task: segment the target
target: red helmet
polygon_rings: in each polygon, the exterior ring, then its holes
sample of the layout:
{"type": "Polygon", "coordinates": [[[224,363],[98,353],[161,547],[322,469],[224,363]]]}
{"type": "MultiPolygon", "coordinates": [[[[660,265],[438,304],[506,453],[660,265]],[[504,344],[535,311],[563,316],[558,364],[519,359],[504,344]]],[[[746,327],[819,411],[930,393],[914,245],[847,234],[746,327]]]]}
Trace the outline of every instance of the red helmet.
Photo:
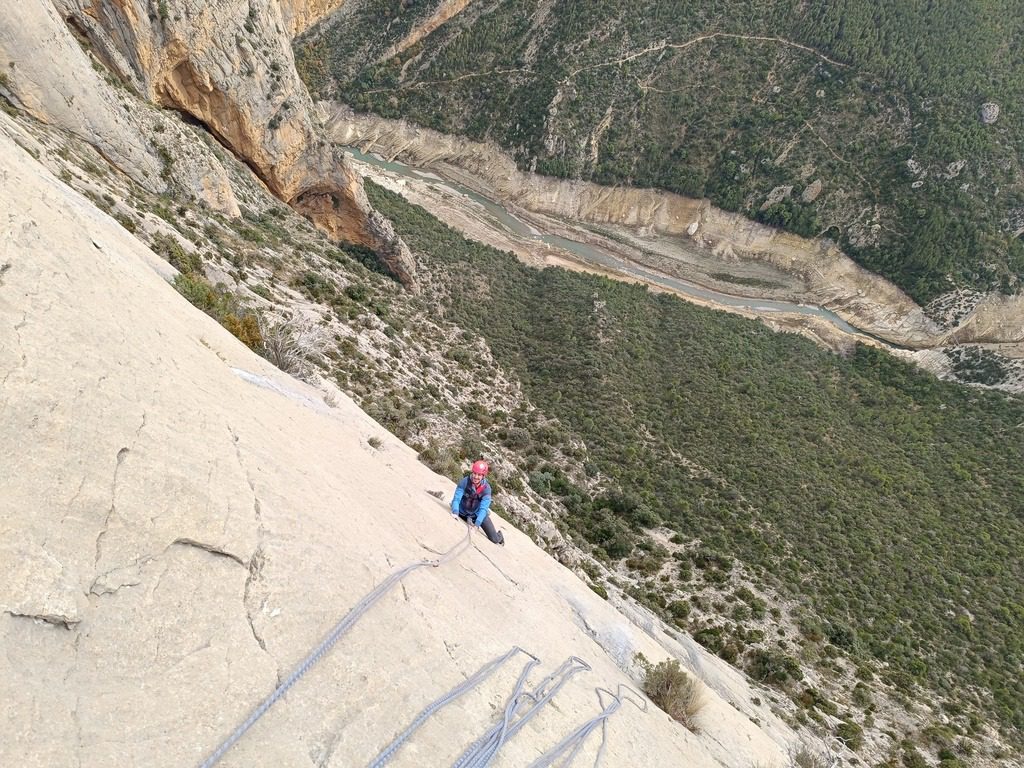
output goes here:
{"type": "Polygon", "coordinates": [[[486,476],[489,471],[489,466],[487,462],[482,460],[478,460],[473,463],[471,467],[471,473],[486,476]]]}

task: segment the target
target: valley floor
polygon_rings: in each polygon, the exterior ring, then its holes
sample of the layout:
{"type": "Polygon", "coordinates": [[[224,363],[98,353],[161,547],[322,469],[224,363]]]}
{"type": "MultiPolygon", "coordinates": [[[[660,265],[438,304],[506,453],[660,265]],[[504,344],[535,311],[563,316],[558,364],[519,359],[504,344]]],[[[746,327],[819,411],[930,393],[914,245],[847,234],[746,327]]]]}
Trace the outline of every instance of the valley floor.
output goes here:
{"type": "MultiPolygon", "coordinates": [[[[443,179],[431,173],[404,174],[353,157],[353,165],[362,176],[405,197],[471,239],[513,254],[524,263],[537,268],[554,267],[597,274],[620,281],[644,284],[652,291],[670,293],[695,304],[760,320],[775,331],[797,333],[834,352],[846,355],[858,343],[880,348],[944,378],[953,378],[953,368],[944,348],[909,349],[856,329],[827,311],[807,312],[801,280],[788,272],[754,260],[718,258],[697,248],[688,248],[676,238],[609,225],[598,228],[515,208],[515,216],[535,230],[527,235],[513,230],[486,206],[468,196],[452,190],[443,179]],[[562,247],[538,240],[537,233],[544,233],[591,246],[622,260],[623,268],[603,264],[562,247]],[[689,285],[688,289],[675,288],[682,280],[689,285]],[[791,302],[792,310],[784,309],[784,302],[791,302]]],[[[980,346],[1006,359],[1007,375],[995,388],[1017,393],[1024,393],[1024,343],[980,346]]]]}

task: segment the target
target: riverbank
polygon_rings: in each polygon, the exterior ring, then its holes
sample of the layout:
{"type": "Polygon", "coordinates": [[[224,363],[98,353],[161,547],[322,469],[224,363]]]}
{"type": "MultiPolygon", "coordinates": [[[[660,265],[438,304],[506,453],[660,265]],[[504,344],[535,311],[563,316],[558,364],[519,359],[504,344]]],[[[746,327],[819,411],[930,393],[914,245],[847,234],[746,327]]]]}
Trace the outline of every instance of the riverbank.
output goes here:
{"type": "Polygon", "coordinates": [[[579,209],[581,220],[520,203],[548,198],[547,209],[554,208],[566,185],[591,189],[596,186],[520,174],[494,147],[466,147],[470,142],[372,116],[357,116],[342,107],[332,112],[320,104],[321,117],[335,141],[349,141],[377,157],[353,153],[358,172],[420,205],[470,238],[510,252],[533,267],[558,266],[648,285],[652,290],[667,291],[695,303],[761,320],[775,330],[799,333],[836,352],[847,353],[857,342],[876,346],[945,378],[957,378],[949,350],[966,344],[1003,359],[1004,377],[985,385],[1013,392],[1024,392],[1024,314],[1018,297],[983,297],[954,327],[942,328],[893,285],[856,265],[827,242],[816,243],[774,231],[740,218],[729,240],[715,240],[709,232],[724,229],[723,214],[704,204],[688,209],[698,217],[679,233],[683,207],[673,202],[677,214],[653,213],[651,203],[629,209],[622,200],[654,194],[652,190],[606,190],[600,201],[588,190],[595,204],[579,209]],[[535,186],[543,181],[555,187],[554,192],[507,194],[517,173],[535,186]],[[477,178],[472,168],[481,168],[486,175],[477,178]]]}
{"type": "Polygon", "coordinates": [[[548,217],[536,217],[516,210],[520,219],[496,212],[493,206],[454,190],[441,178],[411,170],[397,170],[387,167],[395,164],[371,160],[363,153],[351,153],[352,164],[359,174],[420,206],[467,237],[495,248],[512,253],[524,263],[536,268],[555,267],[601,275],[611,279],[647,285],[652,291],[670,293],[702,306],[731,312],[753,319],[760,319],[775,330],[796,332],[836,352],[846,353],[858,342],[883,347],[887,345],[862,333],[831,313],[812,307],[799,307],[778,301],[724,294],[696,285],[687,285],[672,275],[641,266],[642,260],[629,265],[637,250],[618,240],[548,217]],[[582,247],[564,248],[571,241],[582,247]],[[557,232],[554,238],[542,232],[557,232]]]}
{"type": "Polygon", "coordinates": [[[524,173],[497,147],[442,134],[402,122],[356,114],[343,105],[326,102],[318,104],[320,118],[332,140],[437,173],[503,205],[537,216],[610,231],[658,263],[659,271],[729,293],[741,284],[745,295],[824,307],[859,329],[895,345],[915,349],[929,349],[952,343],[1021,344],[1024,340],[1024,297],[981,296],[964,315],[930,317],[896,286],[857,265],[828,240],[812,240],[781,232],[710,206],[706,200],[694,200],[656,190],[602,187],[586,182],[557,179],[524,173]]]}

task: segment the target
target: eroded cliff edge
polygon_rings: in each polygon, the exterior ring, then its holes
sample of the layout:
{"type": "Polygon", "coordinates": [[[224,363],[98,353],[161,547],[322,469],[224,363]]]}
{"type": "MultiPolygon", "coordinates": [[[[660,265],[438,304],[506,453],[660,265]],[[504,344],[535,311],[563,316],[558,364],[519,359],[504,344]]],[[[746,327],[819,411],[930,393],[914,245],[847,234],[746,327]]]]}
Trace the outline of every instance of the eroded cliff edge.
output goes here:
{"type": "MultiPolygon", "coordinates": [[[[610,188],[586,182],[556,179],[521,172],[510,157],[495,146],[446,135],[400,121],[359,114],[341,104],[320,103],[320,115],[331,138],[339,144],[354,146],[421,168],[432,168],[485,195],[524,212],[572,222],[628,228],[640,237],[652,233],[680,244],[680,251],[698,249],[706,260],[716,260],[723,273],[735,268],[737,263],[755,261],[765,263],[794,277],[796,286],[785,298],[827,308],[858,328],[902,348],[923,349],[970,343],[1006,345],[1005,354],[1018,357],[1024,337],[1024,296],[975,295],[965,303],[948,296],[944,304],[957,310],[933,308],[927,313],[894,284],[854,263],[831,240],[813,240],[782,232],[713,207],[710,203],[652,189],[610,188]]],[[[778,296],[753,284],[743,286],[744,295],[774,298],[778,296]]],[[[676,264],[682,276],[691,277],[681,256],[676,264]]]]}
{"type": "Polygon", "coordinates": [[[51,4],[24,3],[11,7],[0,32],[0,58],[5,66],[4,93],[36,118],[70,130],[93,145],[118,168],[151,191],[164,192],[172,179],[218,210],[237,216],[239,209],[213,151],[193,150],[174,120],[162,120],[158,110],[146,111],[133,102],[136,95],[152,105],[175,111],[212,134],[218,143],[242,159],[275,195],[310,218],[330,236],[372,248],[407,287],[417,290],[414,259],[386,220],[371,209],[357,175],[321,135],[312,118],[312,104],[295,71],[290,36],[340,4],[328,2],[209,3],[198,0],[164,0],[158,4],[139,0],[56,0],[51,4]]]}

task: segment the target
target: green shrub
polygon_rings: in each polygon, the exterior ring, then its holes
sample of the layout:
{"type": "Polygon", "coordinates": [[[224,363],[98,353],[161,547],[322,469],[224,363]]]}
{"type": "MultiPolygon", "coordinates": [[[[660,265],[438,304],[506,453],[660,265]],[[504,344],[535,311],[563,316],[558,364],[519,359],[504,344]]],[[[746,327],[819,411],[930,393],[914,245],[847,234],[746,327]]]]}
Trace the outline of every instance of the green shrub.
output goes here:
{"type": "Polygon", "coordinates": [[[202,274],[203,263],[198,254],[186,251],[173,235],[161,233],[154,236],[151,248],[156,253],[166,260],[183,274],[202,274]]]}
{"type": "Polygon", "coordinates": [[[797,681],[803,679],[803,673],[797,660],[780,652],[761,649],[753,649],[747,655],[746,671],[757,681],[781,685],[792,680],[797,681]]]}
{"type": "Polygon", "coordinates": [[[198,275],[183,273],[175,277],[174,286],[190,303],[207,313],[212,313],[219,301],[219,294],[206,279],[198,275]]]}
{"type": "Polygon", "coordinates": [[[827,768],[829,762],[825,756],[811,751],[805,746],[801,746],[799,750],[792,755],[790,763],[790,768],[827,768]]]}
{"type": "Polygon", "coordinates": [[[607,600],[609,596],[606,589],[603,585],[591,582],[587,584],[591,590],[604,599],[607,600]]]}
{"type": "Polygon", "coordinates": [[[902,758],[903,765],[907,768],[929,768],[929,764],[927,760],[917,749],[917,748],[908,742],[902,744],[903,751],[902,758]]]}
{"type": "Polygon", "coordinates": [[[852,694],[852,699],[855,704],[863,708],[870,706],[873,701],[871,692],[867,685],[859,681],[854,687],[852,694]]]}
{"type": "Polygon", "coordinates": [[[717,654],[725,648],[724,630],[720,627],[706,627],[695,632],[693,636],[695,640],[711,652],[717,654]]]}
{"type": "Polygon", "coordinates": [[[221,288],[213,286],[202,276],[194,273],[181,273],[175,277],[174,286],[189,302],[215,319],[234,335],[253,350],[260,350],[263,341],[258,316],[242,307],[236,298],[221,288]]]}
{"type": "Polygon", "coordinates": [[[351,283],[344,288],[344,294],[357,303],[364,303],[370,298],[371,294],[370,290],[365,284],[359,283],[351,283]]]}
{"type": "Polygon", "coordinates": [[[127,232],[135,233],[138,227],[137,220],[132,216],[126,213],[120,212],[114,212],[113,217],[127,232]]]}
{"type": "Polygon", "coordinates": [[[336,296],[337,293],[334,285],[314,271],[306,271],[300,277],[293,281],[293,286],[297,288],[314,301],[328,301],[336,296]]]}
{"type": "Polygon", "coordinates": [[[864,742],[864,729],[855,723],[851,723],[849,720],[845,720],[836,727],[836,737],[855,752],[860,749],[864,742]]]}
{"type": "Polygon", "coordinates": [[[651,555],[643,555],[641,556],[631,557],[626,560],[626,566],[632,570],[645,575],[649,575],[656,574],[660,569],[664,561],[651,555]]]}
{"type": "Polygon", "coordinates": [[[249,285],[250,290],[255,294],[268,301],[274,302],[274,297],[268,287],[262,284],[249,285]]]}
{"type": "Polygon", "coordinates": [[[603,549],[610,559],[618,560],[630,554],[634,546],[634,538],[628,526],[621,520],[605,509],[599,509],[585,514],[582,518],[571,518],[569,524],[578,526],[577,530],[591,543],[603,549]]]}
{"type": "Polygon", "coordinates": [[[169,184],[172,182],[175,164],[175,160],[173,155],[168,148],[158,142],[154,142],[153,145],[156,153],[162,164],[162,168],[160,176],[163,180],[169,184]]]}
{"type": "Polygon", "coordinates": [[[420,461],[434,471],[453,480],[461,476],[461,469],[451,450],[447,447],[431,444],[421,450],[417,457],[420,461]]]}
{"type": "Polygon", "coordinates": [[[691,604],[682,600],[676,600],[669,603],[667,607],[669,613],[677,622],[686,619],[689,615],[691,611],[691,604]]]}

